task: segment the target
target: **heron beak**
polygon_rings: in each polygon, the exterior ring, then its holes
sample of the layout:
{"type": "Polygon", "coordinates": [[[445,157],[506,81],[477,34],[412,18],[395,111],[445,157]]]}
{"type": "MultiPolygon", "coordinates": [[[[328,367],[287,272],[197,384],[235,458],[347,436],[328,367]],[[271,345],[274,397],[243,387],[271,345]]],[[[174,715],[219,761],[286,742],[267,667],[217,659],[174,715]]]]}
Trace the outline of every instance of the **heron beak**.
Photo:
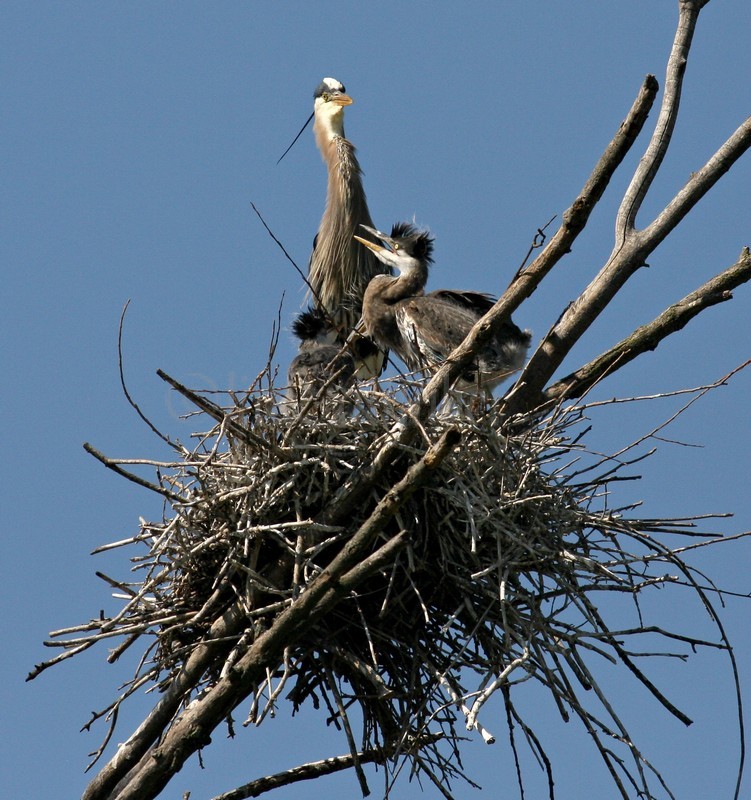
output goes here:
{"type": "Polygon", "coordinates": [[[363,238],[356,235],[354,235],[354,239],[364,245],[368,248],[377,253],[387,251],[387,249],[381,246],[363,238]]]}
{"type": "Polygon", "coordinates": [[[345,94],[334,95],[331,99],[331,102],[335,103],[336,105],[343,106],[351,105],[354,101],[351,97],[345,94]]]}
{"type": "Polygon", "coordinates": [[[361,228],[382,241],[388,243],[392,241],[390,237],[386,234],[376,229],[361,223],[360,226],[361,228]]]}

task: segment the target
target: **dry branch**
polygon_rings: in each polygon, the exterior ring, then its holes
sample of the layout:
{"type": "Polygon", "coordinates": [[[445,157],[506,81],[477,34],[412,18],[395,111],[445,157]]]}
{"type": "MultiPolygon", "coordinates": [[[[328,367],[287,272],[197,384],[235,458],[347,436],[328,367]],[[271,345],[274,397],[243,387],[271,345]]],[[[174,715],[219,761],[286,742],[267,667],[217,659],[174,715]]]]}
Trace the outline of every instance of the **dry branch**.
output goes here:
{"type": "Polygon", "coordinates": [[[707,0],[680,0],[678,24],[667,66],[663,101],[653,134],[644,155],[640,161],[630,184],[626,191],[617,216],[616,225],[616,249],[620,247],[635,228],[635,218],[668,150],[677,119],[683,82],[690,48],[695,28],[701,8],[706,4],[707,0]]]}
{"type": "MultiPolygon", "coordinates": [[[[228,792],[216,796],[211,800],[242,800],[246,798],[257,797],[262,794],[277,788],[306,780],[314,779],[347,769],[352,768],[355,760],[355,754],[347,754],[301,765],[277,774],[252,781],[228,792]]],[[[383,764],[391,755],[385,748],[376,748],[357,752],[356,757],[360,764],[374,763],[383,764]]]]}
{"type": "Polygon", "coordinates": [[[664,311],[650,323],[640,327],[627,337],[594,360],[549,387],[544,394],[544,403],[568,400],[581,397],[596,383],[632,361],[643,353],[655,350],[661,341],[681,329],[706,308],[732,299],[732,290],[751,280],[751,253],[745,247],[738,260],[730,267],[664,311]]]}
{"type": "Polygon", "coordinates": [[[509,414],[522,413],[538,406],[543,402],[545,386],[574,345],[611,301],[629,278],[645,263],[648,257],[694,205],[751,145],[751,119],[747,120],[692,179],[652,224],[643,230],[633,228],[636,214],[658,170],[670,141],[676,118],[689,49],[699,11],[706,4],[701,0],[681,0],[679,22],[668,63],[665,89],[661,111],[652,137],[623,200],[617,217],[615,245],[607,263],[545,336],[520,376],[516,391],[509,396],[505,412],[509,414]]]}
{"type": "MultiPolygon", "coordinates": [[[[586,225],[592,210],[602,196],[614,173],[623,160],[643,128],[659,88],[653,75],[647,75],[626,118],[598,161],[583,189],[563,216],[562,225],[538,257],[527,267],[523,269],[490,311],[478,322],[460,347],[454,351],[425,387],[419,402],[411,411],[420,420],[437,407],[446,392],[480,348],[490,339],[496,326],[511,315],[525,299],[531,295],[542,280],[562,257],[570,252],[573,243],[586,225]]],[[[525,381],[526,369],[520,383],[525,381]]],[[[517,406],[511,414],[522,409],[517,406]]],[[[405,426],[409,431],[409,422],[405,426]]]]}

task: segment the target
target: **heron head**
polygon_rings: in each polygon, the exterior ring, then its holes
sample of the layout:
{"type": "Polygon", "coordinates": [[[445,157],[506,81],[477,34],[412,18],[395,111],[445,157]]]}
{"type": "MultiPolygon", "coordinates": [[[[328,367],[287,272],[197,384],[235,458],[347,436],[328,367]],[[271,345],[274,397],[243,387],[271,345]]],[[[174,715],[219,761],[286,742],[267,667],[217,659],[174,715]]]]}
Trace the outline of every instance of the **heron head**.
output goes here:
{"type": "Polygon", "coordinates": [[[364,225],[359,226],[381,241],[382,245],[355,235],[355,239],[373,251],[378,259],[389,266],[396,269],[402,274],[419,269],[427,270],[428,265],[432,263],[433,239],[428,230],[422,230],[410,223],[403,222],[394,224],[390,235],[364,225]]]}
{"type": "Polygon", "coordinates": [[[314,93],[314,110],[293,140],[278,160],[278,165],[297,141],[314,117],[317,130],[326,132],[328,136],[344,136],[343,125],[343,107],[354,103],[353,99],[345,93],[345,88],[343,84],[334,78],[327,77],[319,84],[314,93]]]}
{"type": "Polygon", "coordinates": [[[314,112],[317,117],[322,116],[330,118],[342,115],[344,107],[353,103],[353,99],[347,94],[344,85],[336,79],[327,77],[319,84],[314,93],[314,112]]]}

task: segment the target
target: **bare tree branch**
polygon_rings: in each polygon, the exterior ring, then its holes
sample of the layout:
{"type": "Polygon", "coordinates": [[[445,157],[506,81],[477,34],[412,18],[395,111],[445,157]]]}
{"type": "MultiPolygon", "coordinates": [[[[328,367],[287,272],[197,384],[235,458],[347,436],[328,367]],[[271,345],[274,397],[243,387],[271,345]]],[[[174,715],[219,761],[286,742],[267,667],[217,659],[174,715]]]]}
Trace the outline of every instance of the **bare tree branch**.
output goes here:
{"type": "Polygon", "coordinates": [[[109,469],[135,483],[163,496],[170,500],[174,501],[181,502],[183,499],[163,487],[148,481],[122,468],[117,460],[109,458],[96,449],[90,443],[86,442],[82,446],[89,454],[93,456],[109,469]]]}
{"type": "Polygon", "coordinates": [[[571,251],[572,244],[586,225],[593,209],[602,196],[616,170],[620,165],[641,132],[650,112],[658,91],[658,83],[653,75],[647,75],[627,116],[604,151],[581,191],[570,207],[564,212],[561,226],[540,255],[527,267],[521,271],[516,282],[510,287],[518,297],[512,304],[508,313],[512,313],[522,301],[531,295],[542,280],[562,257],[571,251]]]}
{"type": "MultiPolygon", "coordinates": [[[[257,797],[266,792],[301,781],[314,779],[352,768],[354,764],[354,754],[343,755],[301,765],[286,771],[252,781],[227,792],[215,796],[212,800],[244,800],[248,798],[257,797]]],[[[389,757],[389,752],[383,748],[363,750],[357,753],[359,764],[374,763],[383,764],[389,757]]]]}
{"type": "Polygon", "coordinates": [[[627,337],[595,359],[551,386],[544,393],[545,402],[557,402],[582,396],[597,382],[621,368],[643,353],[655,349],[663,339],[680,330],[702,311],[711,306],[732,299],[732,290],[751,280],[751,255],[748,248],[744,248],[738,260],[730,267],[664,311],[650,323],[640,327],[627,337]]]}
{"type": "Polygon", "coordinates": [[[751,117],[748,117],[700,170],[694,173],[684,187],[649,226],[643,230],[642,235],[650,240],[650,251],[657,247],[697,203],[751,146],[751,117]]]}
{"type": "Polygon", "coordinates": [[[751,145],[751,122],[738,130],[647,230],[638,231],[631,227],[636,209],[641,202],[664,155],[673,127],[691,37],[697,16],[704,3],[700,0],[681,0],[678,28],[668,67],[668,77],[662,111],[646,154],[637,170],[621,209],[617,225],[615,246],[607,262],[577,299],[551,328],[526,366],[505,404],[504,413],[511,415],[535,408],[544,400],[544,388],[571,349],[627,281],[645,262],[649,255],[695,203],[751,145]]]}
{"type": "Polygon", "coordinates": [[[92,780],[84,793],[82,800],[104,799],[112,796],[113,789],[162,734],[167,727],[186,697],[194,688],[208,667],[216,660],[218,650],[231,648],[227,641],[228,636],[237,635],[246,621],[240,606],[233,606],[213,623],[210,633],[192,652],[184,666],[144,721],[125,743],[121,744],[112,760],[92,780]]]}
{"type": "Polygon", "coordinates": [[[659,116],[652,136],[645,154],[642,158],[622,201],[616,220],[616,248],[625,241],[626,237],[633,229],[636,216],[668,149],[678,114],[683,79],[688,59],[688,55],[700,10],[708,0],[679,0],[679,20],[666,71],[665,90],[659,116]]]}
{"type": "Polygon", "coordinates": [[[206,414],[226,426],[227,430],[239,439],[248,443],[273,452],[279,456],[284,456],[284,450],[272,442],[268,442],[262,438],[255,435],[245,427],[239,424],[231,417],[227,416],[220,407],[188,388],[167,374],[162,369],[157,369],[157,375],[174,389],[187,398],[206,414]]]}

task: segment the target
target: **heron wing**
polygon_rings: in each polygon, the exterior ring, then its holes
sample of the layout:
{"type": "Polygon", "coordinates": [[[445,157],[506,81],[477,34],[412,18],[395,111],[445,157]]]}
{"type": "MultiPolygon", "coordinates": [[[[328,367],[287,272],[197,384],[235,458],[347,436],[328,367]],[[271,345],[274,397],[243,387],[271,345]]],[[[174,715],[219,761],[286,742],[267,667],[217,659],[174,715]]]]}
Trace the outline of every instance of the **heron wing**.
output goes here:
{"type": "Polygon", "coordinates": [[[402,352],[398,353],[408,365],[413,366],[424,366],[441,362],[462,342],[478,317],[476,313],[435,293],[411,298],[400,306],[397,316],[397,322],[408,352],[408,358],[402,352]]]}
{"type": "MultiPolygon", "coordinates": [[[[510,318],[496,325],[495,336],[478,352],[478,361],[481,372],[493,373],[510,369],[518,369],[523,363],[531,337],[529,331],[522,331],[510,318]]],[[[472,325],[489,311],[496,302],[496,298],[489,294],[471,291],[449,290],[439,290],[429,294],[443,303],[442,310],[447,322],[457,315],[447,313],[450,305],[468,315],[464,317],[457,317],[457,321],[467,320],[468,327],[461,339],[465,337],[472,325]]],[[[456,340],[455,347],[460,342],[456,340]]]]}
{"type": "Polygon", "coordinates": [[[494,296],[485,293],[470,291],[444,289],[433,291],[428,295],[447,303],[450,303],[475,313],[478,317],[483,315],[493,307],[497,300],[494,296]]]}

